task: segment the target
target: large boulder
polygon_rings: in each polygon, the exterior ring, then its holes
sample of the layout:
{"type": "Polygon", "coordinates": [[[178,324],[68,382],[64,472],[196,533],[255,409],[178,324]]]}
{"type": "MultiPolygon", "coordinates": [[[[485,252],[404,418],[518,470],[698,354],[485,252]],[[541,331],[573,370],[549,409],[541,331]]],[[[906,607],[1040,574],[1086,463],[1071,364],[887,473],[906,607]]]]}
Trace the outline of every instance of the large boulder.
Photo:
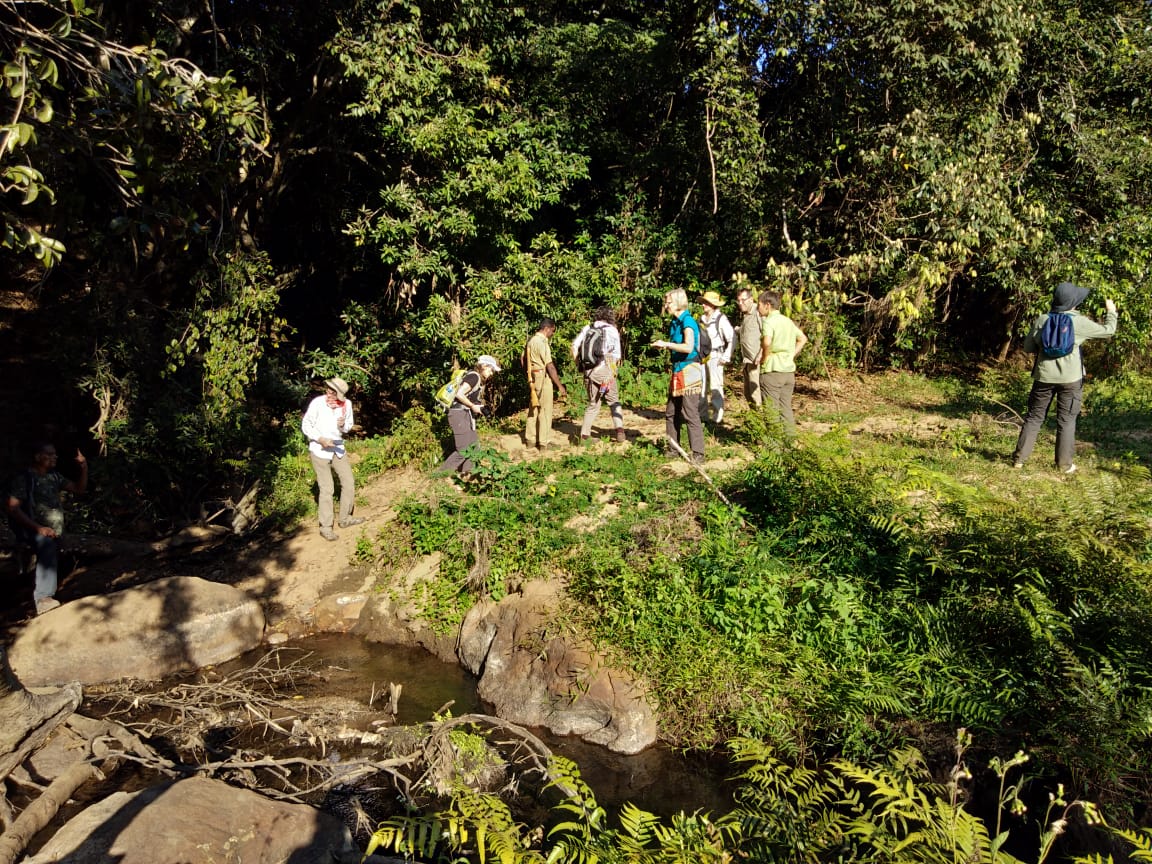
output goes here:
{"type": "Polygon", "coordinates": [[[206,778],[192,778],[131,793],[117,792],[82,811],[61,828],[36,855],[25,859],[23,864],[49,864],[56,861],[77,864],[195,864],[217,862],[289,862],[293,864],[328,864],[359,861],[359,854],[346,827],[334,817],[306,805],[272,801],[250,791],[233,788],[220,781],[206,778]]]}
{"type": "Polygon", "coordinates": [[[179,671],[188,671],[229,660],[260,645],[265,623],[261,605],[232,586],[192,577],[171,577],[114,593],[84,597],[31,620],[16,637],[9,654],[11,666],[25,686],[44,686],[76,681],[89,685],[126,678],[157,679],[179,671]]]}
{"type": "Polygon", "coordinates": [[[460,630],[457,651],[462,664],[479,677],[478,694],[493,706],[497,716],[528,726],[543,726],[558,734],[573,734],[618,753],[635,754],[657,741],[657,720],[645,688],[628,673],[609,667],[595,651],[565,636],[553,635],[558,593],[553,583],[528,583],[520,594],[507,596],[498,603],[482,602],[471,608],[460,630]]]}

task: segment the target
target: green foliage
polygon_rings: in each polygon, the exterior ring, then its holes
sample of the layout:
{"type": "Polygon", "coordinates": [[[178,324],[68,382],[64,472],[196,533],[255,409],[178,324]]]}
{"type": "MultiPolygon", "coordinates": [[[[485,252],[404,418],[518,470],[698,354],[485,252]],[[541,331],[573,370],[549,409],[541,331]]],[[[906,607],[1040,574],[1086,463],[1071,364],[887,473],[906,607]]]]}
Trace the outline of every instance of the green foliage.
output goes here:
{"type": "Polygon", "coordinates": [[[169,343],[167,374],[171,376],[195,357],[199,369],[203,395],[200,409],[211,424],[237,426],[244,417],[244,401],[255,381],[260,363],[266,351],[276,346],[285,338],[286,322],[275,314],[283,284],[277,280],[266,255],[234,253],[219,263],[219,270],[201,274],[198,280],[195,305],[179,336],[169,343]]]}

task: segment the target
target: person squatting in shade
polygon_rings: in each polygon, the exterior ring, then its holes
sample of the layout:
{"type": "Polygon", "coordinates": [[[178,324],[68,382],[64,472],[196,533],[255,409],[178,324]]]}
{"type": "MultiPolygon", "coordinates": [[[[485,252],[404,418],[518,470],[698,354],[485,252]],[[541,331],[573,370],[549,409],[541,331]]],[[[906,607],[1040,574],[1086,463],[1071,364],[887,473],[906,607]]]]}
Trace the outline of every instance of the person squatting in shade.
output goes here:
{"type": "Polygon", "coordinates": [[[561,398],[566,398],[567,392],[554,365],[549,341],[556,331],[556,322],[549,318],[543,318],[526,345],[523,357],[530,397],[530,403],[525,432],[525,444],[543,451],[551,448],[554,388],[558,390],[561,398]]]}
{"type": "Polygon", "coordinates": [[[1077,470],[1074,461],[1076,426],[1082,400],[1084,369],[1081,353],[1082,342],[1092,339],[1108,339],[1116,333],[1118,319],[1117,308],[1111,299],[1105,299],[1106,316],[1104,324],[1098,324],[1075,310],[1088,296],[1091,290],[1063,281],[1054,290],[1049,313],[1039,316],[1023,342],[1023,349],[1036,354],[1032,371],[1033,384],[1030,392],[1027,411],[1013,457],[1014,468],[1021,468],[1030,456],[1053,399],[1057,402],[1056,423],[1055,464],[1060,471],[1070,474],[1077,470]],[[1058,357],[1047,357],[1041,350],[1041,333],[1050,316],[1062,313],[1070,317],[1074,332],[1074,345],[1069,353],[1058,357]]]}
{"type": "Polygon", "coordinates": [[[601,357],[589,359],[594,365],[585,365],[583,372],[588,404],[583,416],[580,434],[581,442],[590,439],[592,425],[598,417],[602,402],[607,402],[613,422],[615,442],[626,443],[622,408],[620,403],[617,371],[622,359],[622,344],[614,313],[610,307],[604,306],[594,310],[592,322],[581,330],[571,345],[571,352],[574,360],[580,361],[581,357],[590,353],[585,350],[585,340],[600,338],[601,357]]]}
{"type": "Polygon", "coordinates": [[[689,310],[686,292],[682,289],[675,289],[665,293],[663,311],[670,316],[668,340],[653,340],[651,346],[670,351],[672,365],[665,416],[667,438],[679,444],[681,428],[687,426],[692,461],[697,464],[704,463],[704,440],[699,411],[700,398],[703,391],[704,371],[699,351],[700,339],[699,325],[689,310]]]}
{"type": "Polygon", "coordinates": [[[717,427],[722,423],[725,409],[724,384],[724,371],[731,358],[736,341],[734,328],[721,308],[725,302],[716,291],[708,291],[700,297],[703,310],[698,323],[707,330],[712,348],[711,352],[705,360],[706,385],[700,411],[703,419],[712,421],[717,427]]]}
{"type": "Polygon", "coordinates": [[[762,329],[762,351],[760,385],[764,405],[776,414],[782,424],[785,438],[792,441],[796,436],[796,426],[792,406],[792,400],[795,387],[796,357],[808,342],[806,335],[794,322],[780,311],[782,299],[778,292],[766,290],[759,293],[758,303],[762,329]]]}
{"type": "Polygon", "coordinates": [[[342,378],[336,377],[325,381],[326,392],[310,401],[300,426],[309,443],[310,457],[317,481],[320,534],[326,540],[335,541],[338,535],[333,529],[334,474],[340,481],[339,528],[348,528],[363,523],[365,519],[353,516],[355,501],[355,481],[343,438],[354,427],[353,404],[347,397],[349,386],[342,378]]]}
{"type": "Polygon", "coordinates": [[[474,369],[465,374],[456,389],[452,403],[447,412],[449,424],[454,436],[454,450],[437,469],[437,473],[449,473],[457,471],[464,476],[471,475],[474,465],[463,453],[479,441],[475,419],[480,416],[491,416],[491,411],[484,403],[485,384],[492,375],[502,370],[495,358],[490,355],[482,355],[477,359],[474,369]]]}
{"type": "Polygon", "coordinates": [[[33,595],[37,614],[43,614],[61,605],[54,597],[58,586],[59,539],[64,533],[64,515],[60,492],[83,493],[87,488],[88,464],[83,454],[78,449],[75,458],[79,468],[79,478],[75,483],[56,471],[58,457],[55,445],[42,443],[35,446],[30,467],[15,476],[9,491],[8,510],[11,525],[18,541],[34,549],[36,558],[35,579],[33,595]]]}

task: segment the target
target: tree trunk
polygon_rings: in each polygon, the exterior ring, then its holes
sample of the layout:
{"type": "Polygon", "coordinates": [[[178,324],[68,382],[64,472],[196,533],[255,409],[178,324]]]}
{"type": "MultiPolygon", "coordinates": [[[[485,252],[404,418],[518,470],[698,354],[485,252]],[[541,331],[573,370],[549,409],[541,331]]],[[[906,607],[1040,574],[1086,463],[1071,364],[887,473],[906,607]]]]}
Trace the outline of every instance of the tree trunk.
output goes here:
{"type": "Polygon", "coordinates": [[[0,645],[0,779],[4,778],[46,739],[52,730],[66,719],[80,704],[82,692],[79,683],[72,683],[52,693],[42,694],[31,693],[22,686],[9,665],[6,646],[0,645]]]}

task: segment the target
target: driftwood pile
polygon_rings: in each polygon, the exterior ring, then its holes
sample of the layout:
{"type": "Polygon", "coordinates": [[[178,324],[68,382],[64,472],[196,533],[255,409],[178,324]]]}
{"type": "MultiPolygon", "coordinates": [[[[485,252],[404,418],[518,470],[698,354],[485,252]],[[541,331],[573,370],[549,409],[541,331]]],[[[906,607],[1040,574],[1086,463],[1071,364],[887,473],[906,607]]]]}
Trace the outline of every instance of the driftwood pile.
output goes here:
{"type": "Polygon", "coordinates": [[[84,785],[101,781],[124,763],[134,763],[164,778],[211,776],[279,800],[314,804],[325,790],[386,783],[395,794],[410,802],[448,788],[461,771],[457,732],[468,729],[499,733],[499,782],[513,791],[521,778],[534,775],[547,780],[550,751],[539,739],[523,728],[488,715],[438,716],[432,721],[391,736],[384,733],[395,713],[400,687],[390,684],[373,721],[360,716],[350,728],[348,712],[332,708],[333,700],[305,700],[296,695],[295,680],[310,673],[300,659],[283,665],[280,651],[272,651],[255,664],[235,672],[150,690],[136,682],[97,689],[101,705],[111,705],[98,720],[75,713],[82,700],[81,686],[74,684],[47,695],[30,693],[16,678],[0,645],[0,864],[15,864],[31,842],[84,785]],[[35,785],[19,767],[61,726],[86,743],[76,763],[45,787],[35,785]],[[212,729],[245,730],[248,740],[273,737],[307,755],[269,756],[259,744],[229,751],[221,759],[206,740],[212,729]],[[30,787],[38,796],[17,815],[8,798],[10,787],[30,787]],[[334,742],[355,744],[355,751],[372,753],[372,757],[335,759],[328,751],[334,742]]]}

